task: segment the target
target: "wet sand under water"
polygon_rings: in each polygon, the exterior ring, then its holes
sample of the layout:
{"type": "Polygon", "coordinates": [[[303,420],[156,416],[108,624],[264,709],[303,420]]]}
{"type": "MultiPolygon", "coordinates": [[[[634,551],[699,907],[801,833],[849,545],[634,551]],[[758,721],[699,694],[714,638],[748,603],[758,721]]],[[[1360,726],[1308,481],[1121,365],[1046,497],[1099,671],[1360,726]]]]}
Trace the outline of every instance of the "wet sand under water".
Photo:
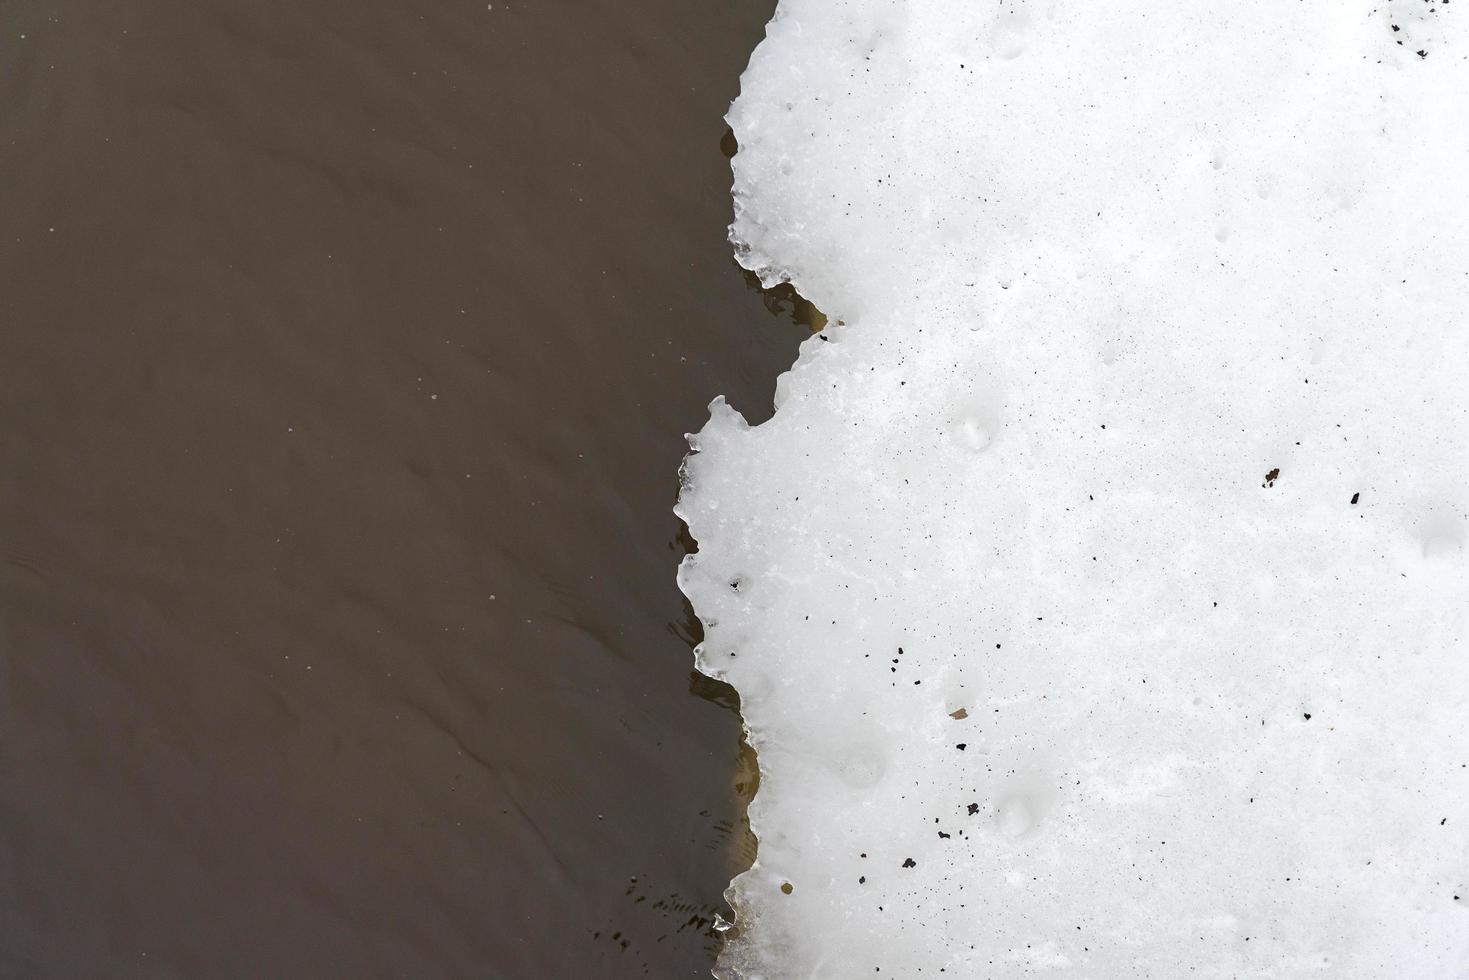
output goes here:
{"type": "Polygon", "coordinates": [[[16,0],[0,8],[0,801],[0,977],[707,977],[717,941],[709,927],[728,879],[748,855],[736,785],[739,725],[728,690],[690,675],[693,623],[672,578],[686,541],[671,511],[683,442],[716,392],[758,415],[803,333],[781,299],[753,291],[730,261],[723,113],[774,3],[405,3],[47,2],[16,0]]]}

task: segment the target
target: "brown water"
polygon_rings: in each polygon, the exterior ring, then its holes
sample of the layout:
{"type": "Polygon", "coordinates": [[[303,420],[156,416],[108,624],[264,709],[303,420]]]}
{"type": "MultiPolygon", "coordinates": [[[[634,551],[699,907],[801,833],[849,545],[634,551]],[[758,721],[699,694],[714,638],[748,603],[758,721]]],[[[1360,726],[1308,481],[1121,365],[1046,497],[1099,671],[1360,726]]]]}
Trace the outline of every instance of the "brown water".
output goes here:
{"type": "Polygon", "coordinates": [[[700,427],[711,394],[759,410],[803,329],[769,314],[730,261],[723,113],[774,0],[465,2],[165,0],[6,0],[0,4],[0,977],[705,977],[716,943],[708,924],[744,845],[736,790],[739,722],[719,687],[690,677],[691,620],[672,579],[683,541],[671,512],[683,431],[700,427]]]}

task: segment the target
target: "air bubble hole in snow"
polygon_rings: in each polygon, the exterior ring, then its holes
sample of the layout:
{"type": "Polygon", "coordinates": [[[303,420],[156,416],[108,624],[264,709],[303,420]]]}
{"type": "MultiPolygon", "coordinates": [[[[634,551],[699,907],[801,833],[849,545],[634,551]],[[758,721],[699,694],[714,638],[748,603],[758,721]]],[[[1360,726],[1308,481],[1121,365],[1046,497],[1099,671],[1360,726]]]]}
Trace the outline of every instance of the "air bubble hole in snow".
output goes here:
{"type": "Polygon", "coordinates": [[[998,828],[1006,837],[1015,838],[1025,835],[1035,828],[1035,815],[1030,801],[1023,796],[1010,796],[998,801],[995,813],[995,821],[998,828]]]}
{"type": "Polygon", "coordinates": [[[1030,18],[1023,8],[1018,5],[1001,5],[991,35],[991,46],[997,58],[1007,61],[1020,57],[1026,49],[1030,25],[1030,18]]]}
{"type": "Polygon", "coordinates": [[[976,453],[983,452],[989,448],[997,429],[988,418],[971,415],[962,418],[958,423],[955,430],[961,444],[966,448],[976,453]]]}
{"type": "Polygon", "coordinates": [[[1458,520],[1445,516],[1434,516],[1423,523],[1419,531],[1422,544],[1422,554],[1427,559],[1448,559],[1459,555],[1464,546],[1463,526],[1458,520]]]}

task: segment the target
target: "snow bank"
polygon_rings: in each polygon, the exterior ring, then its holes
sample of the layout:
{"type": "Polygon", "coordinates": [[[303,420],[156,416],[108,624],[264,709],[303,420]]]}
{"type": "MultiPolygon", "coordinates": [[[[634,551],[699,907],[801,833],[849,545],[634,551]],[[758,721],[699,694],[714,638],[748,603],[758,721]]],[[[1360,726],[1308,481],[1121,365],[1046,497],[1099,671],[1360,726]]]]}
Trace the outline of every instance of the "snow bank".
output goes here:
{"type": "Polygon", "coordinates": [[[706,629],[698,667],[738,688],[763,779],[751,812],[760,860],[731,887],[740,922],[720,964],[727,978],[994,976],[1469,977],[1469,650],[1465,646],[1469,497],[1469,35],[1457,5],[1415,2],[1133,0],[978,3],[955,0],[783,0],[733,105],[737,254],[768,281],[788,279],[839,324],[810,339],[778,388],[776,417],[754,429],[719,399],[686,462],[679,511],[701,546],[679,575],[706,629]]]}

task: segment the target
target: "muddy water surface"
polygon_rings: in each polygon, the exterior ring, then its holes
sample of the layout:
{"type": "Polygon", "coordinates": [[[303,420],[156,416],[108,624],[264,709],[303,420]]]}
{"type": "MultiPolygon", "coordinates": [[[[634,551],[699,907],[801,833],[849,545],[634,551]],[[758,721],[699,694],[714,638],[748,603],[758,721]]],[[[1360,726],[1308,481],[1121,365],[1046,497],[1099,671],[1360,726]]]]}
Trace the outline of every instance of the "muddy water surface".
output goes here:
{"type": "Polygon", "coordinates": [[[713,963],[710,918],[739,855],[738,720],[717,689],[690,678],[690,619],[672,577],[682,546],[672,506],[683,431],[700,427],[711,392],[758,409],[803,329],[771,315],[730,262],[723,113],[774,3],[658,0],[501,2],[131,0],[10,0],[0,5],[0,977],[698,977],[713,963]]]}

